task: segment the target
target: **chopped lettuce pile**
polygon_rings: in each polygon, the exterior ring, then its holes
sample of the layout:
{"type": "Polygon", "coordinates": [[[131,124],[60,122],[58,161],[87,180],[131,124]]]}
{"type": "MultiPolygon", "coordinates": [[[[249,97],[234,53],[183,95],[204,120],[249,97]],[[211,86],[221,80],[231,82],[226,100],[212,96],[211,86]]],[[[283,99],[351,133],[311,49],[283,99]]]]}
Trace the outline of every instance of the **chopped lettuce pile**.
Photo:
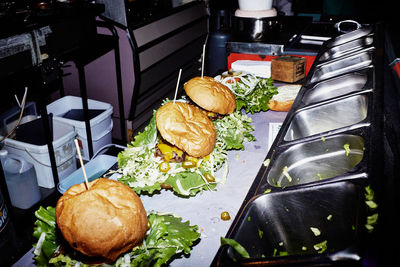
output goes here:
{"type": "MultiPolygon", "coordinates": [[[[177,217],[170,214],[149,213],[148,218],[150,226],[144,241],[140,246],[135,247],[130,251],[120,256],[113,265],[118,266],[161,266],[171,260],[175,255],[182,254],[189,254],[193,245],[199,239],[200,234],[196,225],[192,226],[188,222],[182,222],[182,218],[177,217]]],[[[45,208],[41,207],[35,212],[36,219],[33,236],[39,240],[34,246],[34,259],[38,266],[89,266],[74,259],[72,255],[67,255],[59,254],[53,257],[57,251],[59,244],[58,236],[56,232],[56,222],[55,207],[49,207],[45,208]]]]}
{"type": "Polygon", "coordinates": [[[231,89],[236,96],[237,110],[241,110],[244,109],[246,113],[250,113],[252,114],[263,111],[267,111],[269,108],[268,104],[270,99],[276,94],[278,94],[277,87],[273,85],[273,79],[269,78],[263,78],[248,74],[238,73],[240,74],[225,76],[227,75],[219,75],[214,78],[219,81],[231,89]]]}
{"type": "Polygon", "coordinates": [[[254,129],[250,118],[239,111],[238,111],[213,122],[217,132],[216,146],[209,157],[203,158],[198,161],[196,167],[192,168],[183,168],[182,163],[176,162],[168,162],[169,166],[168,171],[160,170],[159,166],[163,162],[163,158],[154,156],[160,139],[156,126],[155,113],[143,132],[139,133],[125,150],[120,152],[117,159],[119,168],[118,171],[121,175],[118,180],[130,186],[136,193],[141,194],[145,193],[150,195],[160,190],[166,185],[172,189],[177,195],[185,197],[193,196],[204,190],[215,190],[217,184],[224,183],[227,175],[227,151],[233,149],[244,149],[244,141],[254,141],[255,137],[251,133],[254,129]],[[220,177],[216,177],[216,172],[225,164],[224,172],[220,177]],[[214,179],[206,179],[211,176],[214,179]]]}

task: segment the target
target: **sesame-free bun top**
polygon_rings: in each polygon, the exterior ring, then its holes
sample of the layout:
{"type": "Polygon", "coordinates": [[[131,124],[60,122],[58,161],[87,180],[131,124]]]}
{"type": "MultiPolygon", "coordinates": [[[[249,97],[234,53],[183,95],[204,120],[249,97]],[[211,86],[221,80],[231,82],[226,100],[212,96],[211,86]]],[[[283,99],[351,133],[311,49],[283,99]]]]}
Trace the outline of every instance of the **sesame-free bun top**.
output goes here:
{"type": "Polygon", "coordinates": [[[268,105],[270,110],[276,111],[280,111],[285,112],[289,111],[292,106],[297,95],[301,87],[302,86],[297,84],[295,85],[287,85],[281,86],[277,88],[278,92],[278,94],[274,95],[269,101],[268,105]]]}
{"type": "Polygon", "coordinates": [[[102,178],[99,178],[89,183],[89,188],[87,191],[84,183],[78,184],[69,188],[58,201],[56,207],[56,214],[57,224],[63,236],[72,248],[90,257],[102,258],[106,262],[113,262],[121,254],[131,249],[142,242],[148,229],[148,222],[146,212],[140,199],[132,189],[120,182],[102,178]]]}
{"type": "Polygon", "coordinates": [[[156,125],[163,139],[194,157],[200,157],[205,156],[211,153],[216,143],[216,131],[214,126],[210,119],[196,106],[182,102],[168,102],[159,108],[156,113],[156,125]]]}
{"type": "Polygon", "coordinates": [[[211,77],[204,76],[202,77],[196,77],[191,79],[184,84],[184,88],[186,93],[190,98],[194,102],[199,106],[204,109],[211,112],[218,113],[223,115],[230,114],[235,111],[236,107],[236,101],[235,96],[231,90],[226,86],[211,77]]]}

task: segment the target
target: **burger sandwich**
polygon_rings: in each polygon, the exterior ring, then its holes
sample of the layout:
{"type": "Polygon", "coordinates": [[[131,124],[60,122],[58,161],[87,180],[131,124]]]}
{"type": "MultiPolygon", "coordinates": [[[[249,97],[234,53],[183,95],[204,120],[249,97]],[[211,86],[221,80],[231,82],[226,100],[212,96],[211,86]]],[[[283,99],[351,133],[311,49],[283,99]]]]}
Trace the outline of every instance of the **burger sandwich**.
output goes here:
{"type": "Polygon", "coordinates": [[[236,110],[236,102],[234,93],[226,86],[210,77],[195,77],[184,84],[185,91],[190,101],[186,97],[174,101],[166,100],[155,113],[144,131],[135,136],[134,140],[127,149],[118,154],[119,171],[122,175],[118,180],[128,185],[139,194],[143,192],[151,194],[157,190],[166,189],[171,189],[179,196],[193,196],[204,190],[214,190],[217,185],[225,181],[227,174],[227,150],[234,149],[244,149],[244,141],[256,140],[251,133],[254,129],[250,118],[236,110]],[[216,172],[224,165],[225,167],[222,174],[217,177],[216,172]]]}
{"type": "Polygon", "coordinates": [[[147,214],[140,199],[134,191],[122,183],[107,179],[101,178],[88,183],[89,187],[86,191],[86,185],[83,183],[70,187],[58,201],[56,207],[56,218],[57,224],[64,238],[72,248],[87,256],[103,259],[107,263],[114,262],[119,255],[142,243],[148,228],[147,214]]]}
{"type": "MultiPolygon", "coordinates": [[[[187,103],[179,102],[169,102],[160,107],[156,114],[156,125],[163,139],[185,152],[190,156],[195,157],[201,157],[208,156],[214,148],[216,141],[216,131],[214,125],[200,109],[187,103]]],[[[167,158],[167,160],[171,160],[171,158],[167,158]]]]}
{"type": "Polygon", "coordinates": [[[184,84],[184,88],[187,95],[193,101],[189,103],[181,102],[170,102],[160,107],[156,114],[156,125],[162,139],[162,143],[157,146],[157,155],[168,161],[184,162],[184,166],[189,166],[196,165],[200,157],[208,157],[215,147],[216,141],[216,132],[215,127],[211,120],[215,120],[227,114],[233,113],[236,108],[236,103],[235,96],[229,88],[210,77],[195,77],[184,84]]]}
{"type": "Polygon", "coordinates": [[[37,264],[41,266],[52,264],[59,266],[61,262],[73,266],[80,263],[95,264],[112,264],[119,265],[133,263],[146,265],[157,262],[162,263],[168,262],[173,255],[164,251],[174,249],[177,253],[190,251],[190,247],[199,236],[197,226],[190,226],[186,223],[182,223],[180,218],[170,215],[159,215],[155,213],[147,214],[140,199],[134,191],[124,184],[110,179],[100,178],[88,183],[88,190],[84,183],[70,187],[58,201],[55,209],[51,207],[45,209],[41,207],[34,213],[38,219],[35,223],[34,236],[39,240],[35,245],[34,253],[37,264]],[[185,236],[173,235],[174,240],[169,241],[168,232],[176,229],[170,229],[168,221],[173,221],[173,227],[181,227],[186,234],[185,236]],[[154,244],[152,248],[147,247],[147,244],[154,244]],[[180,242],[175,242],[178,238],[180,242]]]}
{"type": "Polygon", "coordinates": [[[218,115],[225,115],[233,113],[236,109],[236,101],[235,96],[231,90],[228,87],[211,77],[204,76],[202,77],[196,77],[191,79],[184,84],[184,89],[187,95],[193,102],[206,111],[208,116],[212,119],[215,119],[221,117],[218,115]]]}

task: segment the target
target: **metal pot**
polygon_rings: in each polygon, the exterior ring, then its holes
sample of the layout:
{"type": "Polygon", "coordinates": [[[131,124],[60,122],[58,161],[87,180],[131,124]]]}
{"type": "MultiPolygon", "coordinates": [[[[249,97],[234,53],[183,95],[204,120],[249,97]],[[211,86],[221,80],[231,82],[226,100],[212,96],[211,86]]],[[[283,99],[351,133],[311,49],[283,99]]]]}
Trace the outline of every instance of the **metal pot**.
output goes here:
{"type": "Polygon", "coordinates": [[[277,15],[279,16],[260,18],[238,17],[232,17],[232,21],[233,35],[234,39],[240,41],[251,41],[262,42],[269,41],[277,39],[282,27],[281,16],[277,15]]]}

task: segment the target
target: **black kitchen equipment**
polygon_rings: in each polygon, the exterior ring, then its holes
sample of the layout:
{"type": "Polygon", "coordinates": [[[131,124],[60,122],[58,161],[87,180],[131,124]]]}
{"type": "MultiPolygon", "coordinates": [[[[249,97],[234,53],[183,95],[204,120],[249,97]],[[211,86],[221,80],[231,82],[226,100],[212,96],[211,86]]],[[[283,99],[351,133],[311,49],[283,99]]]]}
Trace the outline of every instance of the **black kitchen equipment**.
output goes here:
{"type": "Polygon", "coordinates": [[[214,32],[224,28],[228,29],[231,27],[232,23],[232,15],[230,11],[225,9],[218,9],[220,10],[211,11],[209,25],[210,23],[210,32],[214,32]]]}
{"type": "Polygon", "coordinates": [[[205,72],[207,76],[213,76],[227,69],[227,51],[226,47],[232,36],[231,29],[231,13],[227,10],[218,10],[211,14],[210,21],[210,31],[207,42],[206,47],[205,72]]]}
{"type": "Polygon", "coordinates": [[[222,29],[217,31],[210,33],[206,47],[206,52],[205,71],[206,75],[210,76],[214,76],[222,71],[227,69],[227,51],[226,47],[232,36],[230,30],[226,29],[222,29]]]}

